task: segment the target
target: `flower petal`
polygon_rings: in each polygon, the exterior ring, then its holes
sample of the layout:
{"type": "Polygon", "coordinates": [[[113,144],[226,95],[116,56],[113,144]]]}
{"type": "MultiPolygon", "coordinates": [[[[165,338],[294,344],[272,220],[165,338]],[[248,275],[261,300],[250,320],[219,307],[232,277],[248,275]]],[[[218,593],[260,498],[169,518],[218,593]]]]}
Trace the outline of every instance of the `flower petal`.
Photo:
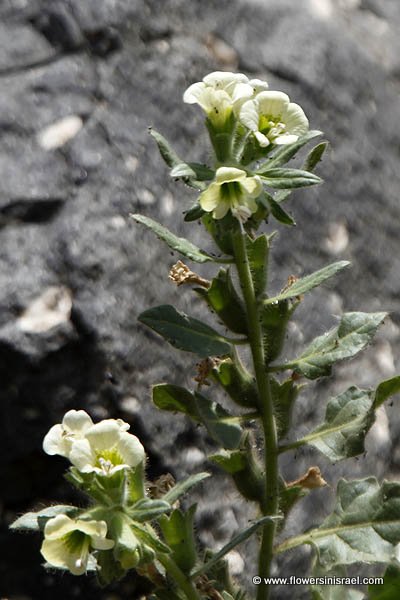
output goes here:
{"type": "Polygon", "coordinates": [[[257,131],[259,122],[259,116],[257,108],[257,105],[254,100],[250,100],[245,102],[241,108],[239,117],[241,122],[249,129],[252,131],[257,131]]]}
{"type": "Polygon", "coordinates": [[[190,104],[199,103],[199,98],[201,98],[206,88],[206,84],[202,82],[198,82],[189,86],[184,93],[183,98],[183,102],[190,104]]]}
{"type": "Polygon", "coordinates": [[[266,91],[258,94],[255,100],[258,106],[258,114],[266,115],[273,117],[278,117],[286,112],[286,110],[289,104],[289,97],[285,93],[277,91],[266,91]]]}
{"type": "Polygon", "coordinates": [[[295,135],[300,136],[306,133],[309,127],[309,123],[307,118],[302,108],[298,104],[294,103],[290,103],[287,108],[284,117],[284,121],[286,125],[286,131],[295,135]]]}
{"type": "Polygon", "coordinates": [[[243,181],[241,183],[241,187],[245,189],[245,194],[247,197],[254,198],[258,197],[261,193],[263,189],[261,179],[257,176],[252,177],[248,177],[243,181]]]}
{"type": "Polygon", "coordinates": [[[144,461],[145,457],[145,453],[144,449],[142,445],[137,437],[131,434],[122,432],[120,435],[120,439],[118,445],[118,450],[120,453],[123,460],[124,464],[128,465],[132,467],[136,467],[140,463],[144,461]]]}
{"type": "Polygon", "coordinates": [[[248,83],[248,77],[241,73],[236,73],[220,71],[210,73],[203,78],[203,82],[208,85],[214,87],[224,89],[232,87],[232,84],[235,85],[239,83],[248,83]]]}
{"type": "Polygon", "coordinates": [[[251,85],[254,91],[254,94],[258,94],[262,91],[266,91],[269,87],[267,82],[259,79],[253,79],[249,81],[249,85],[251,85]]]}
{"type": "Polygon", "coordinates": [[[211,212],[217,206],[220,201],[220,186],[216,182],[212,182],[209,186],[205,191],[200,194],[199,201],[201,208],[207,212],[211,212]]]}
{"type": "Polygon", "coordinates": [[[266,147],[270,145],[270,141],[267,136],[258,131],[255,131],[254,133],[254,137],[256,138],[258,142],[261,147],[266,147]]]}
{"type": "Polygon", "coordinates": [[[274,139],[274,143],[278,145],[282,145],[291,144],[297,141],[299,136],[297,135],[289,134],[285,134],[279,136],[274,139]]]}
{"type": "Polygon", "coordinates": [[[233,167],[219,167],[216,172],[215,178],[218,185],[222,185],[224,183],[240,181],[246,178],[247,176],[246,172],[240,169],[233,167]]]}
{"type": "Polygon", "coordinates": [[[80,471],[84,473],[89,473],[94,471],[94,467],[96,460],[96,455],[87,439],[83,439],[75,441],[72,447],[70,454],[69,459],[74,466],[80,471]]]}
{"type": "Polygon", "coordinates": [[[119,440],[120,428],[116,420],[112,419],[107,419],[97,423],[87,430],[85,438],[89,441],[90,446],[98,451],[112,448],[119,440]]]}
{"type": "Polygon", "coordinates": [[[213,217],[218,220],[218,219],[222,219],[228,212],[230,207],[229,203],[225,200],[221,200],[220,202],[213,212],[213,217]]]}
{"type": "Polygon", "coordinates": [[[62,424],[65,428],[73,432],[83,432],[94,424],[91,418],[85,411],[81,410],[70,410],[65,414],[63,419],[62,424]]]}
{"type": "Polygon", "coordinates": [[[49,430],[44,439],[42,447],[45,453],[49,455],[59,455],[63,456],[68,457],[69,452],[70,448],[70,443],[68,443],[63,434],[64,430],[61,424],[56,424],[49,430]]]}

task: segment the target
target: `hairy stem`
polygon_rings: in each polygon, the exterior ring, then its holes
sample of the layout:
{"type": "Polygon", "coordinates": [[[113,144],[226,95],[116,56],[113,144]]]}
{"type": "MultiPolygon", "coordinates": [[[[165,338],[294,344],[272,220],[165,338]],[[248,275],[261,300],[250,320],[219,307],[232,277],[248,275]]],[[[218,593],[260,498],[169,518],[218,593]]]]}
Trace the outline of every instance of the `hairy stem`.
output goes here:
{"type": "MultiPolygon", "coordinates": [[[[259,306],[255,293],[246,247],[245,233],[241,225],[241,231],[236,233],[233,238],[236,264],[245,303],[248,323],[248,333],[259,396],[259,408],[264,436],[265,486],[262,510],[264,515],[276,515],[278,510],[278,443],[269,378],[265,364],[263,337],[260,321],[259,306]]],[[[259,558],[258,575],[263,578],[269,577],[273,555],[273,547],[275,531],[275,522],[267,522],[263,528],[259,558]]],[[[268,600],[270,590],[268,585],[259,585],[257,592],[257,600],[268,600]]]]}
{"type": "Polygon", "coordinates": [[[192,582],[185,574],[177,565],[172,558],[166,554],[158,554],[157,558],[165,568],[168,575],[174,580],[177,585],[179,590],[183,592],[188,600],[201,600],[201,596],[200,596],[192,582]]]}

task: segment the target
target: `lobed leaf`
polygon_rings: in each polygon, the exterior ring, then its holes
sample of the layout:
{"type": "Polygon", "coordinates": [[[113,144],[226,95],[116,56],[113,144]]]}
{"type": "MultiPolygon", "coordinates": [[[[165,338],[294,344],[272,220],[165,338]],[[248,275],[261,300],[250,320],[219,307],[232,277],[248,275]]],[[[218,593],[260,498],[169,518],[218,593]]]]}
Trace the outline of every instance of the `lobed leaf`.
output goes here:
{"type": "Polygon", "coordinates": [[[394,564],[388,565],[383,578],[384,580],[383,585],[371,584],[368,587],[368,600],[398,600],[400,597],[400,568],[398,564],[394,564]]]}
{"type": "Polygon", "coordinates": [[[198,320],[187,316],[186,314],[178,311],[171,305],[162,305],[147,310],[139,315],[138,320],[152,329],[167,340],[174,347],[182,350],[195,353],[202,357],[225,355],[230,353],[231,347],[229,343],[225,341],[223,337],[210,327],[198,320]]]}
{"type": "Polygon", "coordinates": [[[313,379],[330,374],[332,363],[353,357],[370,343],[380,325],[388,314],[383,312],[373,313],[351,312],[343,315],[339,325],[327,333],[314,339],[300,357],[286,364],[286,366],[303,375],[309,379],[313,379]]]}
{"type": "Polygon", "coordinates": [[[334,462],[359,455],[364,452],[364,440],[375,419],[375,414],[373,409],[374,399],[374,392],[362,390],[356,387],[352,387],[338,396],[330,399],[326,408],[325,422],[301,440],[313,446],[334,462]]]}
{"type": "Polygon", "coordinates": [[[336,503],[333,513],[325,519],[319,527],[311,530],[304,534],[287,540],[278,546],[277,552],[285,551],[303,544],[310,544],[317,550],[317,558],[319,566],[326,570],[331,570],[338,566],[359,563],[388,563],[396,558],[396,547],[400,540],[400,483],[384,481],[381,486],[374,476],[365,479],[350,481],[342,480],[338,482],[336,503]]]}
{"type": "Polygon", "coordinates": [[[189,258],[195,262],[202,263],[214,261],[213,257],[200,249],[189,241],[184,238],[178,237],[163,226],[152,219],[139,214],[131,214],[130,216],[137,222],[142,224],[156,234],[157,237],[163,241],[173,250],[189,258]]]}
{"type": "Polygon", "coordinates": [[[278,302],[284,299],[294,298],[303,294],[320,285],[328,279],[334,276],[340,271],[350,265],[350,262],[346,261],[338,261],[327,266],[311,274],[300,279],[276,296],[272,298],[267,299],[265,303],[271,303],[278,302]]]}

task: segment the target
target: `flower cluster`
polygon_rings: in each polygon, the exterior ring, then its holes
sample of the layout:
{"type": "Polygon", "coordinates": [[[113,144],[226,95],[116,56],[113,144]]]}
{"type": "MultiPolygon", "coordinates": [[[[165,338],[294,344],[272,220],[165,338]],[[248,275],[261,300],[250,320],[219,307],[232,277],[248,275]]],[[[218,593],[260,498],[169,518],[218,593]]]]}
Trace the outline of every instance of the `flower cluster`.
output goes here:
{"type": "Polygon", "coordinates": [[[145,456],[144,448],[136,436],[128,433],[129,424],[121,420],[108,419],[94,424],[89,415],[84,411],[71,410],[65,414],[62,423],[52,427],[44,439],[43,446],[44,451],[50,455],[58,455],[68,458],[72,464],[82,473],[88,473],[92,472],[105,476],[110,476],[120,470],[135,467],[144,460],[145,456]]]}
{"type": "MultiPolygon", "coordinates": [[[[129,424],[121,420],[107,419],[95,424],[85,411],[70,410],[65,415],[61,423],[53,426],[44,438],[43,449],[48,455],[59,455],[68,459],[80,475],[90,474],[99,479],[98,486],[107,493],[107,481],[112,488],[112,477],[120,472],[133,472],[145,459],[145,451],[137,437],[128,433],[129,424]]],[[[100,519],[93,519],[90,511],[76,518],[71,518],[65,514],[59,514],[49,519],[44,528],[44,539],[41,550],[42,555],[50,565],[68,570],[75,575],[84,574],[89,565],[96,567],[96,559],[92,551],[111,550],[119,557],[121,553],[119,536],[114,536],[115,540],[106,538],[109,529],[114,530],[122,518],[119,513],[113,514],[108,509],[100,519]]],[[[141,550],[140,541],[135,539],[135,549],[141,550]]]]}
{"type": "Polygon", "coordinates": [[[219,164],[213,182],[200,196],[200,206],[206,212],[211,212],[214,219],[221,219],[230,211],[235,217],[244,222],[258,210],[257,199],[263,191],[260,179],[248,170],[238,168],[247,164],[246,150],[250,150],[250,161],[264,156],[275,146],[292,144],[308,131],[308,120],[299,104],[292,103],[286,94],[276,91],[269,91],[267,82],[256,79],[249,80],[247,76],[241,73],[215,72],[206,76],[202,81],[193,84],[184,92],[183,101],[190,104],[198,103],[207,115],[207,124],[219,164]]]}

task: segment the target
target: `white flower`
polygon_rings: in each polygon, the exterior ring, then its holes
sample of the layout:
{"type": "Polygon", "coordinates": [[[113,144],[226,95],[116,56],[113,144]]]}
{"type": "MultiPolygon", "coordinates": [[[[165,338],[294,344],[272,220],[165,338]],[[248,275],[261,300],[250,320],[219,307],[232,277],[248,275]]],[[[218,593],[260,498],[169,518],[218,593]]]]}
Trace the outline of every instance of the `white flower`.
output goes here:
{"type": "Polygon", "coordinates": [[[249,177],[245,171],[232,167],[220,167],[216,172],[215,180],[209,186],[200,196],[199,201],[202,208],[207,212],[213,212],[214,219],[222,219],[230,209],[232,214],[242,221],[246,221],[251,215],[257,211],[257,204],[254,200],[262,193],[262,184],[260,178],[256,176],[249,177]]]}
{"type": "Polygon", "coordinates": [[[135,467],[145,459],[145,454],[144,449],[137,437],[128,433],[122,429],[119,422],[111,419],[100,421],[85,431],[85,437],[74,441],[69,455],[69,459],[74,466],[80,471],[84,473],[94,472],[101,475],[109,476],[122,469],[135,467]]]}
{"type": "MultiPolygon", "coordinates": [[[[68,458],[72,448],[74,441],[84,438],[87,430],[93,426],[93,422],[89,415],[84,410],[70,410],[65,415],[61,424],[57,424],[52,427],[46,435],[43,442],[43,448],[46,453],[50,455],[60,455],[68,458]]],[[[115,422],[117,422],[122,431],[128,430],[130,425],[119,419],[115,422]]]]}
{"type": "Polygon", "coordinates": [[[244,125],[253,132],[256,139],[261,147],[267,147],[272,143],[280,145],[293,143],[302,135],[306,133],[308,129],[308,121],[301,107],[295,103],[291,103],[289,97],[282,92],[272,91],[262,91],[256,95],[253,99],[246,101],[241,108],[239,118],[244,125]]]}
{"type": "Polygon", "coordinates": [[[65,515],[61,514],[49,520],[46,524],[44,530],[44,534],[45,538],[41,548],[41,553],[48,563],[55,567],[67,569],[74,575],[80,575],[86,572],[91,550],[108,550],[114,547],[114,541],[106,538],[107,530],[107,526],[106,522],[93,520],[87,521],[80,519],[72,519],[65,515]]]}
{"type": "Polygon", "coordinates": [[[201,106],[215,127],[222,128],[231,115],[232,111],[237,114],[243,102],[251,98],[262,89],[266,89],[268,84],[257,79],[249,80],[246,75],[239,73],[222,72],[218,71],[209,74],[203,78],[203,81],[192,84],[185,92],[183,98],[184,102],[191,104],[197,103],[201,106]]]}

